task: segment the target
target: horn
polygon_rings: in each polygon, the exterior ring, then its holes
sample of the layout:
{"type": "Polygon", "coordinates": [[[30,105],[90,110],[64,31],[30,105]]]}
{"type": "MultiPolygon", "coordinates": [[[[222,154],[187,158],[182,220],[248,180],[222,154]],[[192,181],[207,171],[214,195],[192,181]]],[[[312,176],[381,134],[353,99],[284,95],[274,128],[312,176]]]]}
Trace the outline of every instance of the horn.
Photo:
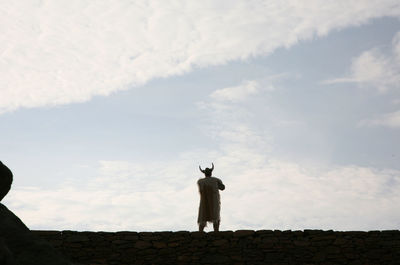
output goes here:
{"type": "Polygon", "coordinates": [[[202,171],[200,164],[199,167],[199,168],[202,173],[205,173],[203,169],[202,171]]]}
{"type": "Polygon", "coordinates": [[[212,166],[211,171],[215,170],[214,169],[214,164],[212,162],[212,166]]]}

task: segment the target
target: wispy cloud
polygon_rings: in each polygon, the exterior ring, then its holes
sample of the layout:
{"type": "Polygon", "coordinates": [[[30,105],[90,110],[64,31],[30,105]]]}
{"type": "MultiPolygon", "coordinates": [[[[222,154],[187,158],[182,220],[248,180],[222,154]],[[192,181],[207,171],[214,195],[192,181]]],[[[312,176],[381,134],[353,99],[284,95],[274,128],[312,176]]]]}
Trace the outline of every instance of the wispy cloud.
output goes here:
{"type": "Polygon", "coordinates": [[[397,0],[374,1],[364,0],[350,3],[344,0],[328,2],[320,0],[307,3],[289,0],[280,2],[270,1],[255,2],[242,0],[228,1],[189,2],[185,1],[105,1],[43,1],[5,2],[0,5],[0,28],[2,33],[0,37],[0,72],[2,77],[0,81],[0,113],[15,110],[22,107],[28,108],[86,101],[97,95],[105,96],[114,92],[143,84],[154,78],[183,74],[197,67],[204,67],[271,53],[278,47],[289,47],[300,41],[327,34],[331,30],[365,23],[372,18],[400,15],[400,5],[397,0]]]}
{"type": "Polygon", "coordinates": [[[373,118],[360,121],[359,126],[363,126],[372,127],[381,126],[393,128],[400,128],[400,111],[396,111],[396,112],[382,114],[377,116],[373,118]]]}
{"type": "Polygon", "coordinates": [[[259,91],[259,85],[257,81],[245,81],[247,82],[243,82],[240,86],[229,87],[221,89],[215,91],[211,94],[211,98],[212,98],[218,101],[228,101],[237,102],[243,100],[245,100],[247,96],[254,95],[258,93],[259,91]]]}
{"type": "Polygon", "coordinates": [[[391,89],[397,89],[400,83],[400,32],[398,32],[393,39],[390,54],[390,56],[386,55],[380,50],[376,48],[371,50],[366,51],[352,61],[350,71],[350,75],[346,77],[327,80],[322,83],[326,84],[349,83],[357,83],[361,86],[367,86],[376,88],[381,92],[386,92],[391,89]]]}
{"type": "MultiPolygon", "coordinates": [[[[376,48],[366,51],[352,61],[350,75],[347,77],[327,80],[322,83],[326,84],[349,83],[356,83],[363,87],[372,87],[382,93],[385,93],[391,90],[395,90],[399,88],[400,80],[400,32],[397,32],[392,41],[392,45],[386,54],[380,49],[376,48]]],[[[393,128],[400,128],[400,111],[396,111],[394,112],[375,115],[375,117],[362,120],[358,123],[358,126],[365,127],[372,127],[381,126],[393,128]]],[[[391,103],[395,105],[398,104],[399,99],[394,98],[391,103]]]]}

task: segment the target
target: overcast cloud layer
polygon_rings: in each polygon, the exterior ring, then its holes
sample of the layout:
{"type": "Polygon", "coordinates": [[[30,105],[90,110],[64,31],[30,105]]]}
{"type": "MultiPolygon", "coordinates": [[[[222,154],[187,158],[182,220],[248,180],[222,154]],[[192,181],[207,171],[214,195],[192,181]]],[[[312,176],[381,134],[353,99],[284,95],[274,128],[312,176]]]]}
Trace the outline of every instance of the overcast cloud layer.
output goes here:
{"type": "MultiPolygon", "coordinates": [[[[247,1],[242,0],[230,1],[148,1],[23,1],[2,3],[0,7],[0,29],[2,33],[0,37],[0,72],[2,77],[0,81],[0,113],[15,110],[22,107],[35,107],[86,101],[97,95],[108,95],[113,92],[142,84],[155,78],[182,74],[195,68],[225,63],[234,60],[239,60],[258,55],[267,55],[279,47],[289,47],[300,41],[309,40],[316,36],[322,36],[333,30],[364,23],[371,19],[386,16],[398,16],[400,12],[400,3],[396,0],[325,1],[321,0],[307,1],[247,1]]],[[[368,61],[372,57],[367,54],[360,58],[368,61]]]]}
{"type": "MultiPolygon", "coordinates": [[[[37,229],[60,229],[113,231],[124,230],[146,231],[163,230],[196,230],[196,220],[199,198],[195,182],[200,176],[198,169],[193,166],[193,161],[201,161],[205,158],[216,163],[214,175],[222,178],[226,185],[226,190],[222,192],[222,230],[255,229],[313,229],[356,230],[397,229],[400,212],[393,209],[400,204],[400,171],[351,165],[341,166],[292,162],[270,158],[268,135],[254,127],[246,118],[246,107],[231,103],[232,96],[223,99],[224,92],[232,90],[234,94],[242,95],[247,93],[254,81],[250,81],[234,87],[219,89],[210,94],[210,100],[198,104],[210,124],[201,124],[220,144],[211,151],[195,151],[182,153],[178,157],[161,162],[136,163],[131,161],[99,161],[98,177],[85,182],[64,183],[61,188],[49,189],[23,187],[15,190],[8,195],[7,202],[23,220],[29,220],[29,225],[37,229]]],[[[255,90],[252,96],[248,96],[247,100],[259,96],[255,90]]],[[[260,91],[271,92],[260,88],[260,91]]]]}

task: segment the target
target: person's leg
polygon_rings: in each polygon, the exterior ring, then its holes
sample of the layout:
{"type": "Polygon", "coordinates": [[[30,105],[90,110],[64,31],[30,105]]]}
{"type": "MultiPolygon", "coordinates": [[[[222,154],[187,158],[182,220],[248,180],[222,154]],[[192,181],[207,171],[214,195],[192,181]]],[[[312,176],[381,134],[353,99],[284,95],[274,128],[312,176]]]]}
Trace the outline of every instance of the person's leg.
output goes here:
{"type": "Polygon", "coordinates": [[[214,221],[213,223],[214,231],[217,232],[219,231],[220,221],[219,219],[218,221],[214,221]]]}
{"type": "Polygon", "coordinates": [[[206,225],[206,223],[199,223],[199,231],[202,232],[203,232],[206,225]]]}

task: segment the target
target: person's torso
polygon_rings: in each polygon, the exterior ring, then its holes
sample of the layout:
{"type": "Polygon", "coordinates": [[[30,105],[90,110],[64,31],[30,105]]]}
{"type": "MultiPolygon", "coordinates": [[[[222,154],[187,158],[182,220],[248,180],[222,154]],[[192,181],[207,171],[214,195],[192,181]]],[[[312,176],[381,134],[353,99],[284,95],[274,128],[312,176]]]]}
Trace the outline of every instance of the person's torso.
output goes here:
{"type": "Polygon", "coordinates": [[[199,180],[199,182],[200,188],[206,190],[211,191],[215,193],[218,193],[218,180],[220,179],[213,177],[206,177],[204,178],[199,180]]]}

